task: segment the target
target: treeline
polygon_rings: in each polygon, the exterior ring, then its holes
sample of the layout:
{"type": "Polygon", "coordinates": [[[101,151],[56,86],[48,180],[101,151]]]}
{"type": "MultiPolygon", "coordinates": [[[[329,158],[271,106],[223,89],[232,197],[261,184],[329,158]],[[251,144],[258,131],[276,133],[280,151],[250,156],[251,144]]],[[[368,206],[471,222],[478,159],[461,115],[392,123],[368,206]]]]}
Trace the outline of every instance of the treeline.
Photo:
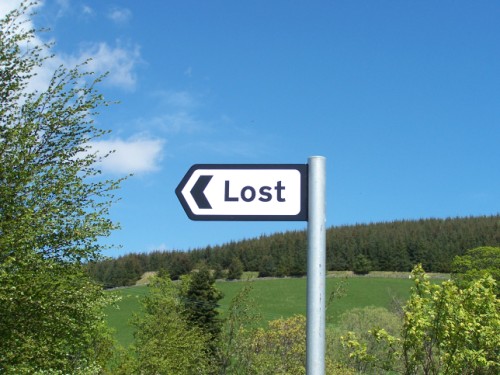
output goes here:
{"type": "MultiPolygon", "coordinates": [[[[327,269],[335,271],[352,270],[356,268],[356,263],[362,258],[369,270],[386,271],[410,271],[414,265],[420,263],[427,272],[450,272],[451,262],[455,256],[464,254],[467,250],[481,246],[500,246],[500,215],[477,217],[411,220],[332,227],[327,230],[327,269]]],[[[305,276],[307,264],[307,235],[305,231],[291,231],[214,246],[209,246],[187,252],[175,251],[156,251],[148,253],[134,253],[111,259],[89,264],[89,273],[107,288],[134,284],[144,272],[166,270],[174,280],[202,264],[206,264],[220,276],[225,276],[224,271],[241,265],[243,271],[257,271],[261,277],[305,276]]]]}

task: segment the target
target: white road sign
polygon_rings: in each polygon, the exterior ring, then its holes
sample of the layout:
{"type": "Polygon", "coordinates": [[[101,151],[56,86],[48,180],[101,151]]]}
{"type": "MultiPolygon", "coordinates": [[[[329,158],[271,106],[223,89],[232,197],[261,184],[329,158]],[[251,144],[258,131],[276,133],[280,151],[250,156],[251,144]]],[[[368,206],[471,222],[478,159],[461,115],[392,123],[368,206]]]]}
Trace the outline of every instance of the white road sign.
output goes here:
{"type": "Polygon", "coordinates": [[[193,220],[284,220],[307,221],[307,165],[297,164],[259,164],[198,164],[192,166],[182,180],[176,190],[176,194],[189,218],[193,220]]]}

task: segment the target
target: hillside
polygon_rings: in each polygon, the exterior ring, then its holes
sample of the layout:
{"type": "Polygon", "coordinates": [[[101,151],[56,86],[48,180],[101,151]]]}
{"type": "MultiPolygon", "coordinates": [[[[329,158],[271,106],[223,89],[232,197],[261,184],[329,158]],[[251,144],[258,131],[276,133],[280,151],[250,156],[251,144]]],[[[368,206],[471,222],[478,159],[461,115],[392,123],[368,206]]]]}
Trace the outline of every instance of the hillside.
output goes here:
{"type": "MultiPolygon", "coordinates": [[[[384,271],[409,271],[416,263],[421,263],[427,272],[450,272],[450,264],[455,256],[464,254],[467,250],[480,246],[500,246],[500,215],[491,216],[437,219],[405,220],[400,221],[332,227],[327,229],[327,270],[332,271],[353,270],[360,258],[368,262],[369,270],[384,271]]],[[[133,285],[144,273],[161,269],[168,271],[173,279],[189,272],[201,262],[206,263],[220,275],[233,264],[241,264],[243,271],[257,271],[260,277],[302,276],[306,274],[307,240],[305,231],[292,231],[233,242],[218,246],[209,246],[188,252],[174,251],[156,251],[149,253],[134,253],[88,265],[93,277],[107,287],[133,285]]]]}

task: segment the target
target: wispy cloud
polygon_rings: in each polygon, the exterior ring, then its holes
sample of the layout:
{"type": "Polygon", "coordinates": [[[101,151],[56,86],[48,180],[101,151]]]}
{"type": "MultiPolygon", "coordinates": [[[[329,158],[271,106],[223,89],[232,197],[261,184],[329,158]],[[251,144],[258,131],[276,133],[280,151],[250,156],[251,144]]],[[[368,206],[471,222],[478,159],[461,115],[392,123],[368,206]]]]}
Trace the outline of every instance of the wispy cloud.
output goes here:
{"type": "MultiPolygon", "coordinates": [[[[88,60],[88,64],[81,68],[99,75],[109,73],[103,83],[105,85],[132,92],[135,88],[137,83],[137,76],[135,72],[135,67],[142,61],[139,46],[123,47],[119,45],[114,47],[102,42],[103,43],[86,44],[77,54],[68,54],[60,53],[45,61],[44,65],[36,69],[36,76],[32,77],[28,86],[28,90],[33,91],[42,91],[46,90],[54,72],[60,65],[70,69],[88,60]]],[[[35,40],[34,43],[41,43],[41,40],[35,40]]]]}
{"type": "Polygon", "coordinates": [[[137,124],[144,129],[157,131],[168,134],[191,134],[206,130],[207,126],[206,122],[200,120],[197,115],[196,111],[200,104],[199,97],[188,91],[182,90],[178,91],[172,90],[163,90],[152,93],[152,101],[156,103],[154,112],[156,114],[148,118],[141,118],[137,120],[137,124]]]}
{"type": "Polygon", "coordinates": [[[64,16],[64,14],[68,11],[70,7],[70,3],[69,0],[57,0],[57,4],[60,6],[57,16],[60,17],[64,16]]]}
{"type": "Polygon", "coordinates": [[[117,42],[117,46],[113,47],[104,42],[100,42],[85,45],[76,56],[66,56],[66,60],[70,62],[70,66],[84,61],[90,59],[88,66],[89,70],[100,74],[108,72],[108,76],[105,82],[109,85],[128,90],[132,90],[136,87],[137,77],[135,71],[136,66],[142,61],[140,51],[139,45],[127,46],[122,46],[117,42]]]}
{"type": "Polygon", "coordinates": [[[156,105],[150,117],[136,119],[136,125],[146,131],[161,134],[170,140],[171,149],[178,150],[188,149],[192,152],[202,152],[206,154],[219,155],[226,157],[254,158],[260,156],[269,154],[273,140],[269,135],[256,134],[252,127],[236,126],[231,117],[224,114],[213,118],[207,118],[203,111],[207,106],[204,95],[185,90],[163,90],[152,93],[152,100],[156,105]]]}
{"type": "Polygon", "coordinates": [[[168,113],[155,116],[149,119],[139,121],[143,127],[150,129],[155,129],[164,133],[173,134],[185,133],[190,134],[198,132],[206,128],[203,122],[195,118],[194,114],[183,111],[178,112],[168,113]]]}
{"type": "Polygon", "coordinates": [[[125,8],[113,8],[108,14],[108,18],[112,20],[115,23],[119,24],[123,24],[128,23],[132,16],[132,12],[129,9],[125,8]]]}
{"type": "Polygon", "coordinates": [[[88,16],[92,16],[94,13],[94,11],[90,6],[86,5],[82,5],[81,9],[83,14],[88,16]]]}
{"type": "Polygon", "coordinates": [[[5,16],[8,12],[14,9],[19,5],[20,1],[13,1],[11,2],[0,2],[0,17],[1,17],[5,16]]]}
{"type": "MultiPolygon", "coordinates": [[[[142,61],[140,55],[140,49],[139,45],[123,46],[118,41],[115,47],[103,42],[98,43],[87,43],[75,53],[57,53],[53,58],[46,60],[45,64],[36,71],[37,75],[30,80],[28,90],[32,91],[36,90],[41,91],[46,90],[54,72],[60,65],[70,68],[89,59],[91,61],[85,66],[88,70],[100,74],[110,72],[104,83],[123,89],[131,90],[135,88],[137,80],[135,69],[138,63],[142,61]]],[[[127,139],[98,140],[91,143],[89,152],[96,152],[102,156],[114,151],[108,157],[104,158],[100,166],[105,173],[124,174],[140,174],[152,172],[159,170],[162,158],[165,141],[159,138],[143,137],[137,136],[127,139]]],[[[7,2],[0,2],[0,18],[20,5],[21,0],[16,0],[7,2]]],[[[116,21],[123,21],[132,15],[125,10],[117,11],[113,16],[116,21]]],[[[71,3],[66,0],[57,0],[61,11],[66,11],[71,3]]],[[[30,45],[41,45],[45,42],[37,35],[30,45]]],[[[26,18],[24,25],[25,29],[35,28],[32,22],[26,18]]],[[[84,6],[83,11],[89,15],[93,12],[91,8],[84,6]]],[[[37,6],[42,6],[44,1],[40,1],[37,6]]],[[[187,102],[187,98],[182,99],[187,102]]]]}
{"type": "MultiPolygon", "coordinates": [[[[44,66],[35,68],[35,75],[30,78],[27,89],[29,91],[34,91],[36,90],[41,91],[46,89],[54,72],[54,71],[64,62],[57,57],[46,60],[44,66]]],[[[15,0],[7,2],[0,2],[0,17],[3,17],[12,11],[19,8],[22,1],[20,0],[15,0]]],[[[22,14],[18,20],[18,25],[20,25],[19,32],[35,29],[36,28],[29,14],[22,14]]],[[[36,46],[43,48],[45,42],[36,35],[35,37],[27,43],[19,44],[22,49],[34,48],[32,47],[36,46]]],[[[40,2],[32,6],[31,10],[37,9],[43,5],[43,2],[40,2]]],[[[44,51],[44,57],[49,57],[49,51],[44,51]]]]}
{"type": "MultiPolygon", "coordinates": [[[[91,60],[87,66],[87,69],[98,74],[109,72],[108,76],[104,84],[118,88],[128,90],[134,90],[137,82],[136,67],[142,62],[140,50],[140,46],[136,44],[132,45],[124,45],[118,41],[115,46],[102,42],[82,44],[80,49],[76,52],[64,53],[57,53],[53,58],[46,60],[45,64],[37,70],[37,75],[30,80],[29,90],[35,90],[42,91],[46,89],[54,71],[61,65],[70,68],[87,60],[91,60]]],[[[0,2],[0,18],[20,4],[20,1],[15,0],[7,4],[4,2],[0,2]]],[[[30,41],[31,45],[41,45],[45,42],[37,35],[34,40],[30,41]]],[[[35,28],[31,20],[27,20],[27,22],[23,25],[25,29],[35,28]]],[[[59,4],[62,10],[69,6],[69,2],[62,0],[59,4]]],[[[85,8],[87,12],[91,12],[91,8],[85,8]]],[[[40,2],[37,6],[41,6],[44,2],[40,2]]]]}
{"type": "Polygon", "coordinates": [[[193,109],[199,105],[199,100],[190,92],[186,91],[162,90],[164,91],[159,91],[154,94],[155,97],[159,98],[159,99],[163,105],[166,105],[174,109],[181,110],[193,109]]]}
{"type": "Polygon", "coordinates": [[[125,140],[123,139],[101,140],[92,142],[90,152],[96,152],[100,155],[103,156],[114,150],[108,157],[104,159],[99,166],[105,173],[118,174],[141,174],[159,171],[163,154],[164,140],[156,138],[133,138],[125,140]]]}
{"type": "MultiPolygon", "coordinates": [[[[0,17],[4,17],[6,15],[10,12],[18,8],[22,2],[22,0],[12,0],[10,1],[0,1],[0,17]]],[[[32,21],[27,18],[29,17],[24,17],[24,21],[26,22],[24,25],[24,29],[28,30],[33,28],[33,25],[32,21]]],[[[40,2],[35,5],[34,4],[32,9],[35,9],[42,6],[44,2],[40,2]]]]}

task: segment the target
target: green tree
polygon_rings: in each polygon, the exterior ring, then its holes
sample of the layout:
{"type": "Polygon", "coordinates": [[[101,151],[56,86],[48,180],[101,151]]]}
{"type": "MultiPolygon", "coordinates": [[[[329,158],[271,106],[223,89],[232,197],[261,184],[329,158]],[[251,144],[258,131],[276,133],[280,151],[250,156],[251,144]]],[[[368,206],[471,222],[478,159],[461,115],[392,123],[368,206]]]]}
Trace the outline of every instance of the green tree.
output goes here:
{"type": "MultiPolygon", "coordinates": [[[[238,354],[244,361],[246,367],[243,371],[234,373],[245,375],[306,375],[306,318],[302,315],[295,315],[295,316],[280,319],[269,322],[267,329],[258,328],[245,334],[246,340],[240,347],[242,350],[238,354]]],[[[329,358],[325,358],[325,366],[326,374],[333,375],[333,374],[346,375],[353,374],[352,370],[341,364],[335,363],[329,358]]]]}
{"type": "Polygon", "coordinates": [[[494,278],[497,284],[496,289],[497,297],[500,293],[500,247],[478,247],[468,251],[465,255],[455,257],[452,263],[452,277],[459,286],[463,287],[471,283],[471,282],[488,274],[494,278]]]}
{"type": "Polygon", "coordinates": [[[180,297],[184,306],[183,313],[185,318],[190,324],[199,328],[210,339],[209,344],[209,350],[215,359],[222,327],[222,322],[219,316],[218,308],[220,299],[224,296],[215,286],[215,280],[212,276],[208,267],[204,265],[187,277],[182,278],[182,283],[180,293],[180,297]]]}
{"type": "Polygon", "coordinates": [[[229,374],[233,375],[240,374],[245,375],[249,366],[249,358],[247,344],[249,337],[251,337],[253,331],[247,328],[256,325],[259,317],[255,307],[255,302],[251,295],[253,288],[252,283],[246,283],[232,299],[227,312],[227,317],[224,321],[220,344],[219,356],[220,367],[219,374],[224,375],[229,374]]]}
{"type": "Polygon", "coordinates": [[[135,337],[136,365],[127,364],[127,371],[139,374],[176,374],[180,375],[203,374],[213,373],[211,359],[207,352],[207,346],[211,339],[210,335],[186,318],[184,301],[180,297],[179,288],[174,285],[167,274],[162,277],[154,277],[149,285],[150,294],[143,299],[144,315],[136,315],[134,322],[136,329],[135,337]]]}
{"type": "Polygon", "coordinates": [[[179,252],[171,252],[170,255],[170,260],[168,269],[172,279],[175,280],[179,279],[183,275],[188,274],[193,268],[187,253],[179,252]]]}
{"type": "Polygon", "coordinates": [[[243,265],[240,259],[236,257],[233,257],[229,266],[228,270],[227,279],[230,280],[240,279],[243,272],[243,265]]]}
{"type": "Polygon", "coordinates": [[[261,260],[259,270],[259,277],[272,277],[276,275],[276,266],[273,257],[269,255],[265,255],[261,260]]]}
{"type": "Polygon", "coordinates": [[[225,273],[220,263],[215,263],[215,265],[213,267],[213,275],[214,279],[222,279],[225,277],[225,273]]]}
{"type": "Polygon", "coordinates": [[[281,374],[305,374],[306,354],[306,318],[300,314],[290,318],[276,320],[269,322],[268,330],[261,328],[257,329],[253,334],[249,346],[251,349],[251,358],[249,362],[248,374],[270,375],[281,374]]]}
{"type": "Polygon", "coordinates": [[[357,336],[352,332],[344,338],[344,343],[350,350],[350,357],[362,362],[369,362],[371,366],[386,370],[398,370],[400,363],[404,366],[402,370],[405,374],[498,374],[500,370],[499,354],[500,340],[500,323],[499,302],[495,294],[495,280],[489,276],[473,281],[464,289],[460,288],[452,281],[444,282],[440,285],[431,283],[420,265],[411,272],[415,282],[409,301],[405,307],[403,327],[399,338],[378,327],[372,328],[371,333],[377,341],[386,348],[383,355],[373,355],[368,352],[366,343],[360,342],[357,336]]]}
{"type": "Polygon", "coordinates": [[[50,46],[37,44],[34,30],[26,30],[22,19],[28,15],[31,5],[25,3],[0,20],[0,178],[0,373],[34,373],[42,371],[61,371],[67,373],[77,373],[84,368],[97,368],[105,362],[109,346],[108,334],[104,328],[102,307],[108,300],[101,288],[93,284],[82,269],[82,264],[100,258],[101,246],[96,242],[99,237],[108,235],[116,226],[108,218],[108,210],[114,200],[113,193],[120,181],[101,180],[96,165],[98,157],[90,152],[90,142],[106,133],[92,125],[98,108],[108,104],[95,89],[100,79],[93,79],[79,67],[69,70],[63,67],[58,68],[44,91],[29,91],[28,84],[38,68],[42,67],[50,57],[50,46]]]}
{"type": "Polygon", "coordinates": [[[380,329],[384,329],[390,334],[399,338],[402,323],[401,319],[396,315],[381,307],[368,306],[363,308],[356,308],[346,312],[340,317],[340,321],[327,335],[327,355],[337,363],[342,363],[359,372],[373,374],[377,373],[380,362],[372,363],[368,361],[363,361],[356,357],[350,356],[350,350],[348,350],[346,345],[342,345],[345,338],[354,334],[363,344],[367,354],[375,358],[381,358],[386,354],[387,347],[376,340],[376,338],[368,331],[374,327],[380,329]]]}
{"type": "Polygon", "coordinates": [[[494,293],[495,281],[489,276],[471,283],[466,289],[460,289],[453,281],[445,282],[441,285],[432,284],[421,268],[417,267],[413,272],[415,286],[405,310],[405,319],[403,327],[403,356],[405,360],[406,368],[421,368],[426,373],[436,373],[440,371],[449,374],[497,374],[500,368],[498,347],[500,349],[500,327],[499,302],[494,293]]]}
{"type": "Polygon", "coordinates": [[[369,273],[372,269],[372,264],[368,257],[362,254],[358,254],[354,260],[353,267],[353,272],[356,274],[361,275],[365,275],[369,273]]]}

